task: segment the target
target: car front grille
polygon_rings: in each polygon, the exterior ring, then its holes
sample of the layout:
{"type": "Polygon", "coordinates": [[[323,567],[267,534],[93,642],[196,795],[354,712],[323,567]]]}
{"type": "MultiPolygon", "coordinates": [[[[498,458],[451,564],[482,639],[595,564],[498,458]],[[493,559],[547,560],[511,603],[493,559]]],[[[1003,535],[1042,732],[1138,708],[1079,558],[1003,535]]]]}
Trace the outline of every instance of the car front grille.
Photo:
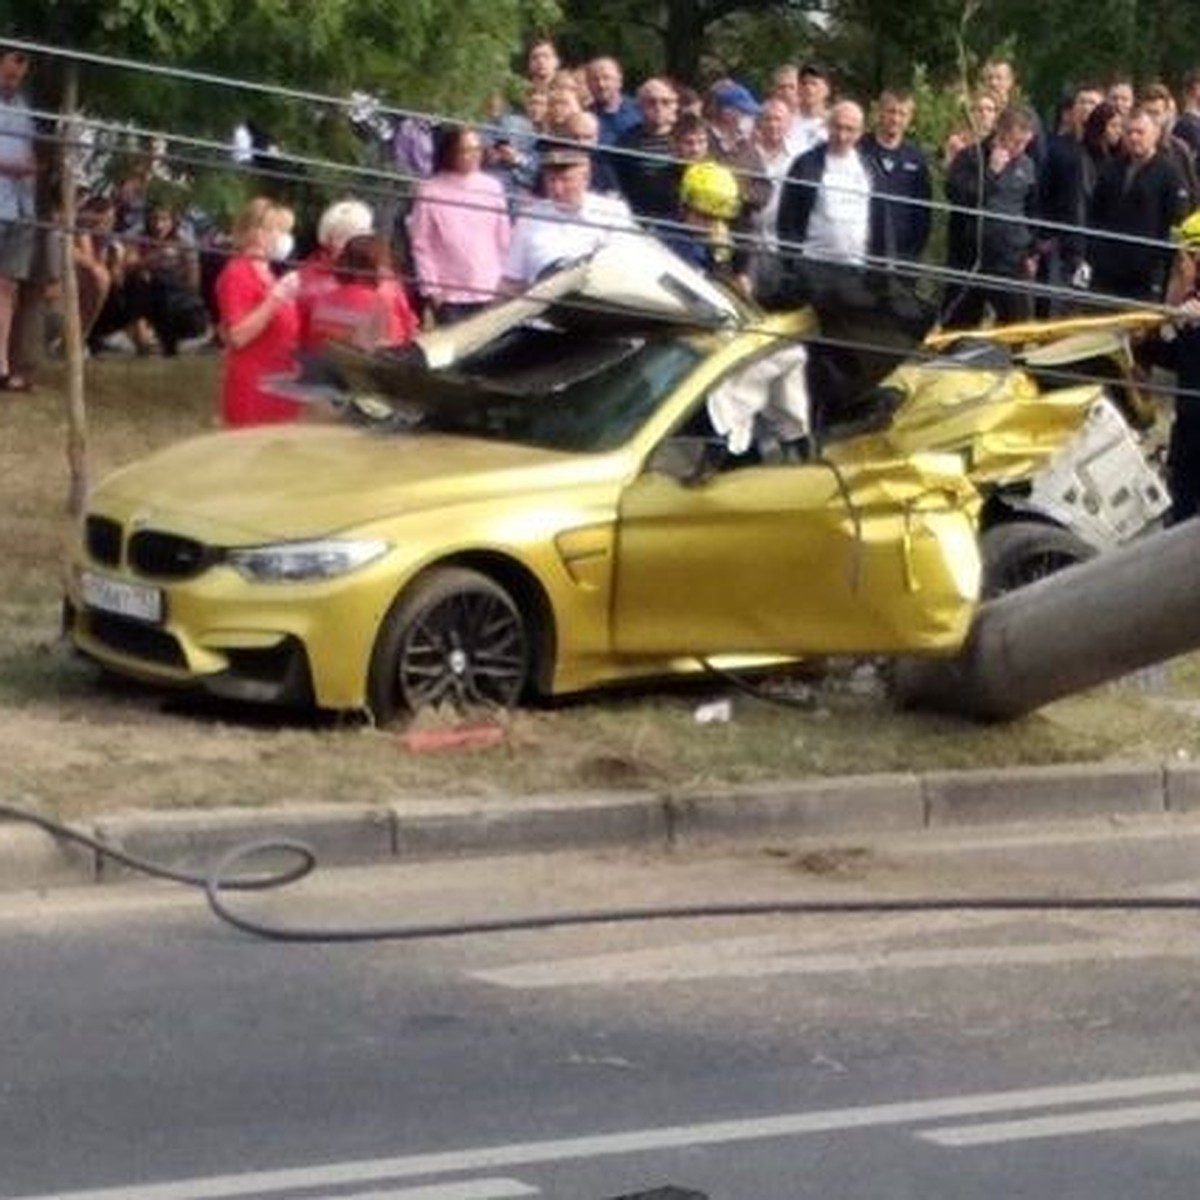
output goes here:
{"type": "Polygon", "coordinates": [[[141,660],[176,668],[185,668],[187,663],[180,645],[172,635],[163,631],[126,618],[89,609],[87,616],[88,629],[92,637],[113,651],[141,660]]]}
{"type": "Polygon", "coordinates": [[[118,566],[121,558],[122,532],[120,524],[108,518],[97,516],[90,516],[86,518],[85,537],[87,552],[90,558],[96,562],[108,566],[118,566]]]}
{"type": "Polygon", "coordinates": [[[153,530],[139,530],[129,539],[129,564],[142,575],[153,578],[176,580],[197,576],[217,559],[217,552],[195,540],[153,530]]]}

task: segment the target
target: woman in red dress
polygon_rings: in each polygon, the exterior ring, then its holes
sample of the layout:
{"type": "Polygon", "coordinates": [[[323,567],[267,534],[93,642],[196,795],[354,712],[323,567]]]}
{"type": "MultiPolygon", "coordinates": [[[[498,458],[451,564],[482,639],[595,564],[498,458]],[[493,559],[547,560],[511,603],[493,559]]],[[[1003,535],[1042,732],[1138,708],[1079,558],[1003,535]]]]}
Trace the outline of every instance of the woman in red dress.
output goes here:
{"type": "Polygon", "coordinates": [[[222,421],[229,427],[287,422],[297,419],[303,409],[299,404],[264,390],[263,382],[268,376],[295,372],[300,321],[295,300],[299,280],[295,271],[276,279],[271,269],[271,261],[284,261],[290,252],[293,215],[287,208],[261,197],[250,202],[236,220],[233,232],[237,254],[224,266],[216,282],[216,297],[225,356],[221,404],[222,421]]]}

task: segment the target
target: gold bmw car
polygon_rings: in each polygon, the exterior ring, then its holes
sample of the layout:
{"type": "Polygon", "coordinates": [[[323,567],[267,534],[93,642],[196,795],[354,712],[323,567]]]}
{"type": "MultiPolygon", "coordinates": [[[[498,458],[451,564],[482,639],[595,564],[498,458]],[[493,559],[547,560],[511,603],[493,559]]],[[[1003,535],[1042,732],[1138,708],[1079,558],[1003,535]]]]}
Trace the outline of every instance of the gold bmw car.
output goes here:
{"type": "Polygon", "coordinates": [[[366,711],[382,722],[429,705],[507,705],[623,681],[699,670],[709,663],[761,663],[814,655],[954,654],[965,639],[980,593],[979,495],[958,445],[927,450],[898,413],[943,405],[945,371],[923,389],[907,377],[871,393],[879,402],[839,413],[818,402],[833,386],[815,370],[809,312],[765,316],[662,250],[642,244],[633,255],[614,247],[551,275],[521,296],[391,353],[338,355],[340,419],[203,435],[115,472],[93,491],[69,565],[66,614],[75,647],[112,671],[166,686],[198,687],[234,699],[366,711]]]}

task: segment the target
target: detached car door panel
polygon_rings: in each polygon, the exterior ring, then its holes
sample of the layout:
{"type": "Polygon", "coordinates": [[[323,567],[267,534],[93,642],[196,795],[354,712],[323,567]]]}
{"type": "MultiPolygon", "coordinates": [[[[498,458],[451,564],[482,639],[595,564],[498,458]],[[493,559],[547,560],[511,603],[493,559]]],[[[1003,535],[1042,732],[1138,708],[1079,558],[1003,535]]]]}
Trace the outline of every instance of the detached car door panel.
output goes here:
{"type": "Polygon", "coordinates": [[[621,499],[612,634],[617,653],[633,655],[707,655],[725,653],[888,653],[953,650],[962,643],[978,596],[979,566],[969,484],[945,467],[902,460],[834,468],[826,464],[745,466],[690,485],[656,471],[646,471],[630,485],[621,499]]]}

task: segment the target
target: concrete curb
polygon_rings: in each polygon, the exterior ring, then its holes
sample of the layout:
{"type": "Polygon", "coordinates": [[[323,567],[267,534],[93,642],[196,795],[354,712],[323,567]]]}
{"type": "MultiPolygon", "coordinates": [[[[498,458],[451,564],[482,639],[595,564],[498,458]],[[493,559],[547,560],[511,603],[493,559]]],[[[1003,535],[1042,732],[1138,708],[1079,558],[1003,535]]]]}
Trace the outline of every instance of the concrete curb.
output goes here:
{"type": "MultiPolygon", "coordinates": [[[[387,808],[317,804],[292,806],[264,811],[241,809],[195,810],[160,814],[145,812],[114,815],[95,822],[92,835],[132,855],[182,871],[202,874],[216,859],[239,844],[261,840],[299,840],[311,845],[321,861],[337,866],[381,860],[390,857],[395,849],[392,822],[387,808]]],[[[96,853],[95,876],[99,883],[135,875],[134,870],[96,853]]]]}
{"type": "Polygon", "coordinates": [[[76,885],[94,877],[94,858],[90,851],[50,837],[35,827],[5,823],[0,825],[0,891],[76,885]]]}
{"type": "MultiPolygon", "coordinates": [[[[1200,812],[1200,765],[1108,763],[807,779],[692,793],[573,793],[457,802],[423,799],[366,807],[329,804],[291,805],[270,810],[228,809],[110,815],[81,829],[130,853],[181,870],[201,873],[221,854],[239,843],[276,838],[296,839],[313,845],[322,864],[345,865],[594,848],[658,849],[781,837],[844,836],[1119,816],[1200,812]]],[[[0,890],[61,887],[129,878],[131,871],[96,854],[66,845],[34,828],[0,821],[0,890]]]]}

